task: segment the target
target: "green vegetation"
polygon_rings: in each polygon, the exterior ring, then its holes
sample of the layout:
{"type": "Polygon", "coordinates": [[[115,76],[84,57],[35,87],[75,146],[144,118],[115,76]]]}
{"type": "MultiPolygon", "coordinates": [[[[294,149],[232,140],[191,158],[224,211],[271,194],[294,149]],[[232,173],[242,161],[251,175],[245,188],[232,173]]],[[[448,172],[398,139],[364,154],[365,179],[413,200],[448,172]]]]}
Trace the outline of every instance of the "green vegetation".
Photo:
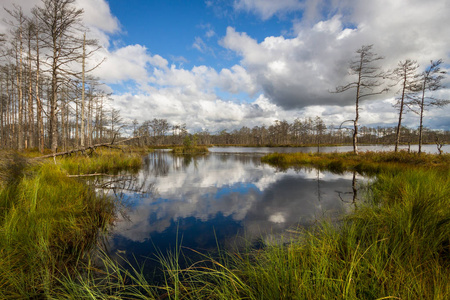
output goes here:
{"type": "Polygon", "coordinates": [[[81,174],[104,173],[111,173],[116,174],[122,170],[133,171],[137,172],[141,166],[142,162],[142,156],[140,151],[124,152],[116,149],[112,150],[111,149],[103,150],[99,149],[90,155],[76,155],[72,157],[65,157],[61,159],[57,159],[57,163],[61,166],[62,169],[67,171],[71,175],[81,174]]]}
{"type": "MultiPolygon", "coordinates": [[[[49,297],[60,284],[58,279],[78,272],[91,251],[95,250],[100,234],[105,232],[115,218],[115,205],[113,200],[97,193],[84,182],[68,177],[67,174],[75,175],[97,173],[116,173],[122,170],[137,171],[143,161],[139,152],[127,153],[115,149],[99,150],[88,155],[81,154],[68,157],[42,160],[28,159],[18,154],[4,152],[0,164],[0,248],[2,254],[0,260],[0,298],[20,298],[49,297]]],[[[36,157],[37,151],[29,151],[24,154],[28,157],[36,157]]]]}
{"type": "Polygon", "coordinates": [[[190,147],[174,147],[172,151],[175,154],[191,154],[189,155],[196,154],[204,154],[209,152],[208,148],[205,146],[192,146],[190,147]]]}
{"type": "Polygon", "coordinates": [[[180,268],[184,250],[180,245],[174,253],[158,255],[164,280],[158,284],[150,281],[140,268],[125,268],[112,260],[105,253],[91,254],[100,229],[104,229],[114,217],[111,200],[97,196],[82,183],[67,177],[59,167],[48,163],[27,167],[22,158],[6,161],[1,170],[8,170],[1,193],[1,226],[0,297],[25,297],[117,299],[385,299],[450,299],[450,175],[448,155],[418,155],[401,153],[366,153],[356,156],[349,153],[267,155],[264,160],[282,164],[282,167],[307,165],[340,170],[360,170],[376,172],[377,176],[364,203],[359,203],[353,212],[346,216],[337,224],[323,222],[312,228],[295,230],[297,236],[277,245],[266,245],[261,249],[226,251],[219,250],[218,255],[204,257],[202,261],[191,262],[187,268],[180,268]]]}
{"type": "Polygon", "coordinates": [[[175,154],[187,154],[191,155],[198,154],[204,154],[209,152],[207,146],[198,146],[197,143],[197,136],[194,135],[192,139],[190,137],[186,136],[184,140],[183,145],[182,147],[174,147],[172,151],[175,154]]]}
{"type": "Polygon", "coordinates": [[[1,171],[3,180],[0,192],[0,247],[1,251],[0,262],[0,298],[28,298],[48,296],[54,287],[58,277],[62,274],[73,272],[89,251],[93,249],[97,241],[99,233],[107,228],[114,216],[114,204],[110,199],[98,195],[83,183],[67,177],[61,169],[49,163],[30,165],[26,163],[25,159],[17,155],[11,155],[2,159],[1,171]]]}
{"type": "Polygon", "coordinates": [[[450,154],[443,154],[441,155],[409,153],[404,150],[399,152],[363,152],[357,155],[350,152],[342,153],[275,153],[269,154],[263,157],[261,161],[284,168],[296,166],[309,166],[316,167],[320,169],[327,169],[332,171],[339,172],[355,170],[361,173],[377,174],[381,172],[399,172],[406,169],[417,168],[441,168],[448,169],[450,162],[450,154]]]}
{"type": "Polygon", "coordinates": [[[217,258],[205,256],[203,261],[194,263],[189,268],[181,269],[179,263],[183,253],[179,250],[168,256],[159,256],[166,281],[157,287],[147,280],[140,270],[127,271],[108,259],[104,259],[108,272],[95,284],[84,281],[79,284],[68,284],[78,281],[66,278],[64,296],[86,297],[91,294],[103,299],[114,296],[118,298],[159,299],[343,299],[448,299],[450,295],[450,209],[448,196],[450,192],[450,171],[417,169],[396,173],[381,173],[373,186],[369,201],[359,205],[355,211],[343,219],[338,226],[325,222],[308,231],[299,229],[296,237],[280,245],[267,245],[261,250],[248,249],[241,252],[221,252],[217,258]]]}

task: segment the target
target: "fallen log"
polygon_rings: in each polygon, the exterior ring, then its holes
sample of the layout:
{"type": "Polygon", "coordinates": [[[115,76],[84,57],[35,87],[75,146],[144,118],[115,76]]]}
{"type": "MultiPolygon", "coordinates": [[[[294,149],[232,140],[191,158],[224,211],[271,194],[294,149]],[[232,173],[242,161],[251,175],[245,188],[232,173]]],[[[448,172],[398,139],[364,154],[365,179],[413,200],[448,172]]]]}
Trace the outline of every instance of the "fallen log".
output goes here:
{"type": "MultiPolygon", "coordinates": [[[[84,152],[90,150],[92,154],[96,149],[96,148],[103,147],[119,149],[121,148],[115,147],[114,146],[115,136],[112,141],[113,142],[103,143],[97,144],[81,148],[69,150],[70,151],[60,152],[54,153],[37,157],[35,159],[47,158],[66,155],[69,155],[80,152],[84,152]]],[[[131,140],[141,138],[139,137],[132,137],[134,138],[130,138],[116,142],[116,144],[122,143],[131,140]]]]}
{"type": "Polygon", "coordinates": [[[68,175],[66,176],[72,178],[87,177],[104,176],[113,177],[117,177],[122,176],[124,175],[113,175],[105,173],[92,173],[90,174],[73,175],[68,175]]]}

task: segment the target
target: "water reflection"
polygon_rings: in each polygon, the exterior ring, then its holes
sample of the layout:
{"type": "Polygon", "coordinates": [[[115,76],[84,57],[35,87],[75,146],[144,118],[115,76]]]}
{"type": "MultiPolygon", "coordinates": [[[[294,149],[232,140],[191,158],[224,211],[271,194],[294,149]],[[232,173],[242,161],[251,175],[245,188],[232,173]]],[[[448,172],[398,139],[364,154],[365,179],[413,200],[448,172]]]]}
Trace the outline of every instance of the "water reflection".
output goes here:
{"type": "Polygon", "coordinates": [[[199,250],[216,250],[216,240],[223,245],[233,244],[237,236],[244,235],[250,240],[258,239],[268,241],[288,229],[308,225],[323,217],[336,218],[352,208],[356,199],[357,177],[362,178],[355,173],[338,175],[314,169],[292,169],[281,171],[261,163],[259,157],[252,154],[225,154],[215,153],[198,157],[180,157],[161,152],[150,153],[145,159],[142,171],[119,191],[120,186],[114,183],[114,191],[126,199],[129,206],[125,217],[121,217],[115,226],[113,235],[110,241],[110,249],[112,253],[119,252],[127,255],[151,257],[155,247],[164,252],[176,244],[176,235],[183,236],[183,246],[199,250]],[[139,194],[138,188],[146,192],[139,194]]]}

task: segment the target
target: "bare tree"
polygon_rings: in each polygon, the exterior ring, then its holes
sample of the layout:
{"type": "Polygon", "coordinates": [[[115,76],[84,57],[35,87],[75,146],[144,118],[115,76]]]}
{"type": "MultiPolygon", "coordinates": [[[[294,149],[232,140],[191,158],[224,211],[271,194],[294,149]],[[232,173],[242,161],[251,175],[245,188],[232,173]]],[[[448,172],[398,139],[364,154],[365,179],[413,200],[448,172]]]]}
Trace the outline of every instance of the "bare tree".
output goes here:
{"type": "MultiPolygon", "coordinates": [[[[98,64],[89,70],[86,70],[86,59],[93,55],[95,52],[101,48],[98,44],[97,40],[86,40],[86,31],[83,35],[82,50],[82,57],[81,55],[82,62],[81,81],[82,79],[81,100],[81,139],[80,143],[82,147],[84,147],[86,138],[84,129],[85,123],[85,91],[86,77],[86,73],[90,72],[96,68],[105,61],[103,60],[98,64]],[[89,51],[86,47],[90,47],[89,51]]],[[[88,108],[91,109],[92,107],[88,108]]]]}
{"type": "Polygon", "coordinates": [[[14,9],[10,10],[4,7],[5,10],[15,21],[6,22],[13,28],[11,32],[14,37],[14,40],[12,40],[15,56],[16,62],[16,79],[18,111],[19,120],[18,121],[18,148],[19,150],[23,149],[24,145],[24,119],[23,121],[24,115],[23,114],[24,110],[23,106],[24,102],[23,97],[23,39],[24,31],[26,24],[26,19],[23,12],[22,8],[19,6],[14,4],[14,9]]]}
{"type": "Polygon", "coordinates": [[[120,111],[117,109],[111,108],[110,126],[110,136],[111,140],[115,138],[113,137],[118,133],[121,128],[120,124],[121,124],[123,120],[121,116],[120,118],[120,111]]]}
{"type": "Polygon", "coordinates": [[[356,89],[355,110],[355,119],[346,121],[352,121],[354,125],[353,134],[353,150],[355,154],[358,154],[357,141],[358,133],[359,111],[359,104],[361,100],[368,97],[381,94],[389,90],[383,86],[384,82],[383,80],[386,76],[386,73],[382,71],[380,67],[375,64],[378,61],[383,59],[384,57],[375,54],[372,50],[373,45],[364,45],[356,51],[357,56],[349,62],[349,75],[355,77],[355,80],[343,86],[336,86],[335,93],[341,93],[352,89],[356,89]]]}
{"type": "Polygon", "coordinates": [[[75,0],[43,0],[43,6],[38,6],[33,9],[33,14],[39,22],[41,27],[43,39],[43,46],[49,50],[48,57],[50,62],[48,65],[48,71],[51,75],[50,115],[50,128],[49,132],[52,152],[55,154],[58,146],[58,136],[57,117],[60,86],[64,79],[72,75],[69,65],[77,60],[80,56],[79,52],[82,47],[78,34],[82,31],[81,21],[81,17],[83,13],[83,9],[78,9],[73,5],[75,0]]]}
{"type": "Polygon", "coordinates": [[[404,108],[408,97],[417,90],[417,81],[418,77],[417,72],[418,66],[417,62],[409,59],[404,60],[406,61],[400,61],[397,68],[392,72],[392,78],[398,82],[395,84],[400,84],[400,91],[399,89],[400,96],[397,100],[396,106],[398,107],[399,111],[399,117],[396,134],[395,149],[394,151],[397,152],[401,134],[401,124],[404,112],[404,108]]]}
{"type": "Polygon", "coordinates": [[[450,103],[450,100],[439,99],[431,95],[426,95],[426,92],[431,92],[439,90],[443,87],[441,82],[445,75],[446,71],[441,70],[440,66],[444,61],[440,59],[436,61],[431,61],[431,64],[420,75],[418,79],[419,81],[418,90],[419,88],[419,93],[412,96],[412,103],[419,107],[419,111],[413,109],[414,112],[418,113],[420,118],[419,127],[419,146],[418,151],[419,155],[422,151],[423,133],[423,118],[426,107],[433,106],[441,107],[446,105],[450,103]]]}

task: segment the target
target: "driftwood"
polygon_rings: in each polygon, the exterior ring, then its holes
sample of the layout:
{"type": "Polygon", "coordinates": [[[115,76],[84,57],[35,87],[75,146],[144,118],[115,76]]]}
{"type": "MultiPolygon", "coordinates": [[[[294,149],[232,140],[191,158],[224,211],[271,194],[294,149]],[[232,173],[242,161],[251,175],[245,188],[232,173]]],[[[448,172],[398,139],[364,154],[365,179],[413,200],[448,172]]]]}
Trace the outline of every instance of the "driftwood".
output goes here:
{"type": "MultiPolygon", "coordinates": [[[[47,158],[66,155],[70,155],[74,153],[83,152],[90,150],[92,154],[95,150],[97,149],[95,148],[103,147],[119,149],[121,148],[115,147],[114,148],[115,135],[112,141],[113,142],[103,143],[97,144],[81,148],[69,150],[70,151],[60,152],[54,153],[38,157],[35,159],[47,158]]],[[[132,137],[134,138],[129,138],[124,140],[118,141],[116,144],[122,143],[131,140],[141,138],[139,137],[132,137]]]]}
{"type": "Polygon", "coordinates": [[[124,176],[122,175],[113,175],[105,173],[92,173],[90,174],[74,175],[67,175],[67,177],[75,178],[82,177],[87,177],[102,176],[115,177],[124,176]]]}

